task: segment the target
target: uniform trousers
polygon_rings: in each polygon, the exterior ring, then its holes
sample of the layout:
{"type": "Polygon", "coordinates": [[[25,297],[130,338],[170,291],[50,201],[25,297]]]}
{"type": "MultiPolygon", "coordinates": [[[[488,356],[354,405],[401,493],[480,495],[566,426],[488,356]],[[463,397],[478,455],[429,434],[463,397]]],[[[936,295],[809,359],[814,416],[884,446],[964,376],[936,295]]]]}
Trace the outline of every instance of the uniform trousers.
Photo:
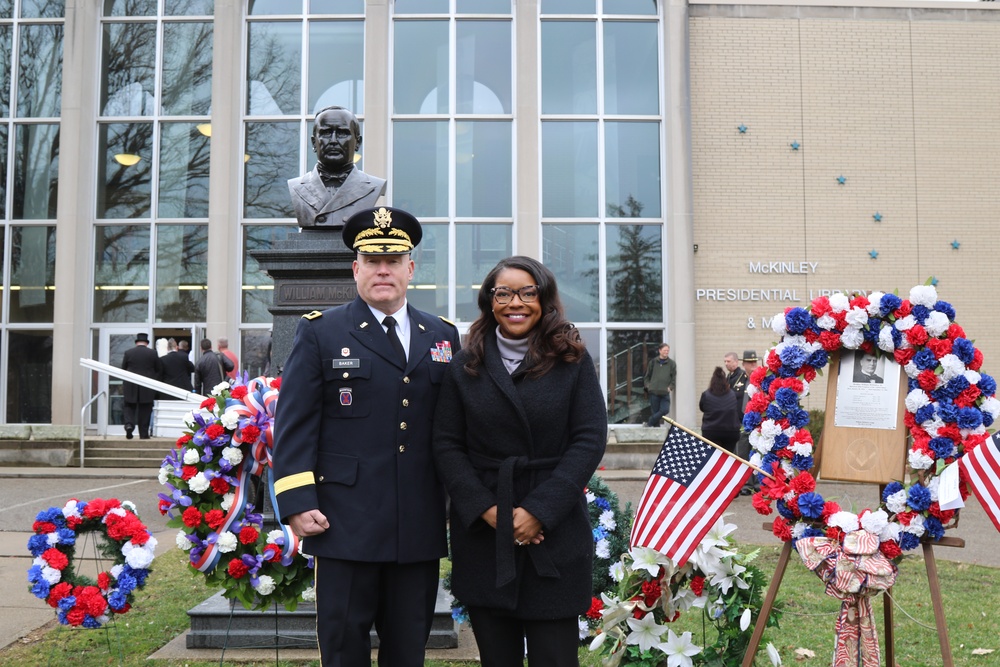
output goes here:
{"type": "Polygon", "coordinates": [[[371,650],[370,631],[373,624],[379,636],[378,663],[381,667],[423,667],[425,648],[432,624],[438,588],[439,564],[437,560],[408,564],[386,563],[370,563],[317,557],[315,562],[317,629],[322,667],[371,667],[371,650]]]}
{"type": "Polygon", "coordinates": [[[469,615],[479,650],[482,667],[522,667],[526,648],[529,667],[578,667],[579,630],[578,617],[549,620],[519,619],[511,616],[502,611],[481,607],[469,607],[469,615]]]}
{"type": "Polygon", "coordinates": [[[150,437],[150,426],[153,407],[153,403],[135,403],[125,402],[123,409],[124,426],[127,433],[131,435],[134,426],[138,426],[139,436],[142,440],[150,437]]]}

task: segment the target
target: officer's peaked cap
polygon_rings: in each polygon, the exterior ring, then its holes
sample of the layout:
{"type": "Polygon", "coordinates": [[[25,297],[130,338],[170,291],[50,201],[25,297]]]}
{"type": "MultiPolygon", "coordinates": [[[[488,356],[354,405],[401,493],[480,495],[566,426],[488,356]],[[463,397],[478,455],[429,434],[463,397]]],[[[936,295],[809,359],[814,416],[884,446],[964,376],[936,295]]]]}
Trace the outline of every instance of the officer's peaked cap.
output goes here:
{"type": "Polygon", "coordinates": [[[401,254],[410,253],[419,243],[422,237],[422,229],[418,220],[411,214],[401,209],[389,207],[377,207],[363,210],[352,215],[345,223],[342,233],[343,240],[346,246],[361,254],[401,254]]]}

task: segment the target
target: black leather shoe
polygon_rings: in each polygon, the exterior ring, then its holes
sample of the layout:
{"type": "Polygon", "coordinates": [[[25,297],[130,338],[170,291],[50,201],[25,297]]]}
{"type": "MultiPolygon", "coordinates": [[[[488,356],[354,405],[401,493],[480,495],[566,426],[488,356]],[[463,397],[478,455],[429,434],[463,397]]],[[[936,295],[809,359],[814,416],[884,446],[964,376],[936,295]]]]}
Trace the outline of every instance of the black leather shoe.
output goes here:
{"type": "Polygon", "coordinates": [[[129,440],[133,439],[133,430],[131,429],[126,429],[125,434],[126,439],[129,440]]]}

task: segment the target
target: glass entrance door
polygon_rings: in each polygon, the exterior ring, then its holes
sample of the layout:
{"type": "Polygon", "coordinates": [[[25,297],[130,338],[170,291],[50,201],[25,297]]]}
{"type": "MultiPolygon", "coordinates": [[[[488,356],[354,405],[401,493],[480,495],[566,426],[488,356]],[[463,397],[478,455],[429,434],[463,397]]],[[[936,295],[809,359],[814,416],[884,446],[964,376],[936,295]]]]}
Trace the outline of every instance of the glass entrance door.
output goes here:
{"type": "MultiPolygon", "coordinates": [[[[106,374],[93,372],[94,378],[89,385],[95,393],[104,391],[107,399],[95,401],[94,406],[90,411],[90,425],[96,427],[98,432],[110,435],[124,435],[123,418],[124,399],[123,394],[123,380],[106,374]]],[[[94,357],[97,361],[121,368],[124,352],[135,345],[136,330],[108,329],[99,329],[95,342],[96,348],[94,357]]]]}

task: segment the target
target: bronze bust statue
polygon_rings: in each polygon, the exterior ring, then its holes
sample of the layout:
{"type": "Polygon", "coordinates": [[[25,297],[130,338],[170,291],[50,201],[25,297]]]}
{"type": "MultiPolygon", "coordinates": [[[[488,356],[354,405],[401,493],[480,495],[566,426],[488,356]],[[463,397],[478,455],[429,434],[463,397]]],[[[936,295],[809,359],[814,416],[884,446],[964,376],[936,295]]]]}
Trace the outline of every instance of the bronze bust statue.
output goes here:
{"type": "Polygon", "coordinates": [[[354,166],[355,154],[362,141],[359,124],[353,112],[338,106],[329,106],[316,113],[311,144],[319,162],[313,170],[297,178],[289,179],[288,186],[295,214],[301,228],[339,230],[343,228],[346,219],[358,211],[374,207],[377,199],[384,193],[386,181],[363,172],[354,166]]]}

